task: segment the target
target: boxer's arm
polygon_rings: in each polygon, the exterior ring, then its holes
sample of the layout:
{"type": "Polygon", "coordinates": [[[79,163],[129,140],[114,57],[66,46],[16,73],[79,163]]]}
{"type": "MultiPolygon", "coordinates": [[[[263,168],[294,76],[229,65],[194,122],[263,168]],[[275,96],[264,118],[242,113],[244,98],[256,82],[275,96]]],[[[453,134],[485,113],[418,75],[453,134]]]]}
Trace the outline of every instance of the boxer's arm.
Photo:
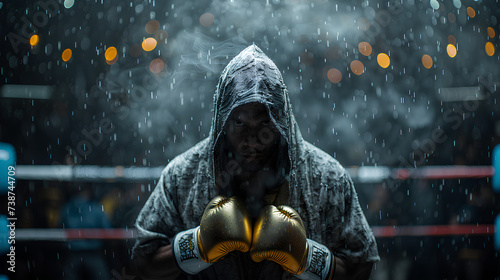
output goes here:
{"type": "Polygon", "coordinates": [[[334,280],[355,279],[363,280],[365,279],[369,279],[371,272],[373,264],[372,262],[355,264],[346,264],[346,262],[339,257],[335,257],[336,265],[335,272],[333,278],[334,280]]]}
{"type": "Polygon", "coordinates": [[[139,258],[135,260],[138,274],[144,279],[151,280],[161,279],[168,280],[181,279],[183,276],[183,274],[176,264],[176,262],[172,250],[172,245],[169,244],[159,247],[152,255],[139,257],[139,258]]]}
{"type": "Polygon", "coordinates": [[[331,195],[335,197],[335,193],[342,194],[336,200],[339,205],[344,205],[343,211],[337,213],[332,207],[326,215],[328,217],[334,217],[338,218],[330,221],[331,228],[341,230],[331,230],[330,233],[334,235],[326,238],[334,241],[329,246],[336,255],[337,264],[335,273],[333,279],[369,279],[374,262],[379,261],[376,241],[360,206],[356,191],[349,175],[347,173],[339,179],[340,187],[331,195]]]}
{"type": "Polygon", "coordinates": [[[177,185],[175,178],[175,165],[171,163],[162,172],[158,183],[139,214],[135,225],[137,229],[137,237],[136,242],[132,250],[132,259],[136,272],[145,279],[182,279],[182,275],[175,261],[170,243],[174,235],[181,230],[182,221],[178,213],[172,193],[173,186],[177,185]]]}

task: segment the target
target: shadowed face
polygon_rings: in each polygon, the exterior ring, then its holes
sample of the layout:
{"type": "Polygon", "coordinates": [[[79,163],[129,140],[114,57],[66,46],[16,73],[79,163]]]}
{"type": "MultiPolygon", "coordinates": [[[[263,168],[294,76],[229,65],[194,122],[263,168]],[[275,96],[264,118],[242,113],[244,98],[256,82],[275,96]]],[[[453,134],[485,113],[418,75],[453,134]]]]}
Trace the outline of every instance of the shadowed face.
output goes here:
{"type": "Polygon", "coordinates": [[[278,152],[278,145],[280,137],[279,131],[275,128],[269,117],[266,107],[262,104],[258,103],[249,103],[240,106],[233,110],[228,119],[225,131],[229,158],[233,158],[238,162],[242,169],[248,172],[256,172],[265,167],[270,167],[274,166],[278,152]]]}

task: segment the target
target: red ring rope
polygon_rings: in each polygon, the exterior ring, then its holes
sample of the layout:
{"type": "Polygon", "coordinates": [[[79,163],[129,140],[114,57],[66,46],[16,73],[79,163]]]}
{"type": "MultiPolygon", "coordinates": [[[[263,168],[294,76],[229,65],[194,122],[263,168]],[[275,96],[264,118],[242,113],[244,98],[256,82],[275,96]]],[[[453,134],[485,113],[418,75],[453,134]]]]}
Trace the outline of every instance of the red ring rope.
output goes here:
{"type": "Polygon", "coordinates": [[[405,180],[410,178],[429,179],[443,179],[478,178],[493,177],[495,169],[491,166],[430,166],[428,167],[424,167],[413,169],[404,168],[392,169],[392,178],[399,180],[405,180]]]}

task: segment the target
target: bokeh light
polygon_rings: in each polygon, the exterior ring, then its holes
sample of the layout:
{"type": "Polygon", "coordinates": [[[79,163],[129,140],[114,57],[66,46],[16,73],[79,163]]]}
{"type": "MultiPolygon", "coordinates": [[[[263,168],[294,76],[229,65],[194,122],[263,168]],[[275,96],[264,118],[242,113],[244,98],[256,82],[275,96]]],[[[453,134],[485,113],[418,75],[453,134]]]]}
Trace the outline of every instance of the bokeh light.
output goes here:
{"type": "Polygon", "coordinates": [[[485,46],[485,50],[488,56],[493,56],[495,52],[495,48],[493,44],[490,42],[486,42],[485,46]]]}
{"type": "Polygon", "coordinates": [[[360,75],[364,73],[364,66],[362,62],[358,60],[353,60],[350,64],[351,71],[355,74],[358,75],[360,75]]]}
{"type": "Polygon", "coordinates": [[[67,9],[71,9],[69,8],[73,7],[74,3],[74,0],[65,0],[64,3],[64,7],[67,9]]]}
{"type": "Polygon", "coordinates": [[[430,4],[433,10],[438,10],[440,6],[439,2],[436,0],[430,0],[430,4]]]}
{"type": "Polygon", "coordinates": [[[149,51],[147,52],[154,50],[157,44],[157,42],[154,38],[150,37],[148,38],[146,38],[142,43],[142,47],[144,51],[149,51]]]}
{"type": "Polygon", "coordinates": [[[159,58],[155,58],[157,59],[152,60],[149,66],[149,68],[151,72],[157,74],[164,70],[165,68],[165,64],[163,60],[159,58]]]}
{"type": "Polygon", "coordinates": [[[342,74],[339,70],[335,68],[332,68],[328,70],[327,75],[328,80],[333,83],[339,83],[342,79],[342,74]]]}
{"type": "Polygon", "coordinates": [[[155,33],[154,37],[158,44],[165,44],[167,43],[168,33],[164,30],[160,30],[155,33]]]}
{"type": "Polygon", "coordinates": [[[69,61],[71,59],[72,55],[72,50],[68,48],[69,49],[65,49],[62,54],[62,60],[65,62],[69,61]]]}
{"type": "Polygon", "coordinates": [[[457,54],[457,50],[455,46],[451,44],[448,44],[446,49],[448,54],[451,58],[454,58],[457,54]]]}
{"type": "Polygon", "coordinates": [[[117,56],[117,50],[116,48],[112,46],[112,47],[107,48],[107,50],[105,52],[105,56],[106,60],[110,61],[115,59],[117,56]]]}
{"type": "Polygon", "coordinates": [[[452,35],[449,35],[448,38],[448,42],[449,44],[456,45],[456,37],[452,35]]]}
{"type": "Polygon", "coordinates": [[[425,68],[429,69],[433,66],[433,62],[432,58],[428,55],[426,54],[422,56],[422,63],[425,68]]]}
{"type": "Polygon", "coordinates": [[[33,47],[37,45],[39,42],[39,36],[35,34],[30,37],[30,41],[29,41],[31,46],[33,47]]]}
{"type": "Polygon", "coordinates": [[[476,14],[475,10],[471,7],[467,7],[467,14],[470,18],[474,18],[476,14]]]}
{"type": "Polygon", "coordinates": [[[450,12],[448,15],[448,19],[450,23],[454,23],[456,22],[456,18],[455,14],[450,12]]]}
{"type": "Polygon", "coordinates": [[[201,15],[199,20],[201,25],[204,26],[209,26],[213,24],[214,22],[214,15],[208,12],[201,15]]]}
{"type": "Polygon", "coordinates": [[[149,34],[153,34],[157,31],[158,31],[160,27],[160,23],[156,20],[152,20],[148,22],[145,27],[145,31],[149,34]]]}
{"type": "Polygon", "coordinates": [[[387,68],[390,64],[390,59],[388,55],[384,53],[380,53],[379,55],[378,53],[377,60],[378,64],[383,68],[387,68]]]}
{"type": "Polygon", "coordinates": [[[105,51],[105,56],[107,64],[111,65],[115,63],[116,62],[118,57],[117,54],[117,50],[114,46],[110,47],[105,51]]]}
{"type": "Polygon", "coordinates": [[[362,42],[358,44],[358,48],[361,54],[368,56],[372,53],[372,49],[371,45],[367,42],[362,42]]]}
{"type": "Polygon", "coordinates": [[[492,27],[488,27],[487,30],[488,35],[490,38],[494,38],[495,36],[495,32],[493,28],[492,27]]]}

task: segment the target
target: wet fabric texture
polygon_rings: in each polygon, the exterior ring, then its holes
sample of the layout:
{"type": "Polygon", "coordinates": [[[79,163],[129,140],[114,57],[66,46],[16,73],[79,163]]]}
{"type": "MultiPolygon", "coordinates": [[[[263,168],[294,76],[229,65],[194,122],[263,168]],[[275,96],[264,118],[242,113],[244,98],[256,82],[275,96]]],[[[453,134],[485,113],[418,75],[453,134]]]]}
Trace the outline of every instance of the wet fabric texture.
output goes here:
{"type": "MultiPolygon", "coordinates": [[[[209,136],[184,153],[174,158],[163,171],[157,185],[138,216],[136,224],[138,236],[133,252],[133,257],[151,254],[160,246],[171,243],[176,233],[199,225],[204,209],[210,200],[221,193],[231,193],[223,182],[224,173],[228,172],[223,158],[220,154],[220,148],[223,144],[223,133],[228,116],[238,106],[253,102],[265,104],[271,120],[282,136],[277,169],[282,175],[274,188],[266,194],[265,203],[290,206],[299,213],[305,225],[308,238],[324,244],[336,255],[349,262],[356,263],[373,262],[379,260],[375,238],[366,220],[359,204],[357,195],[350,177],[341,165],[329,155],[303,139],[294,117],[289,97],[280,72],[274,63],[256,46],[252,44],[231,60],[222,73],[214,97],[214,113],[212,126],[209,136]]],[[[252,262],[248,255],[240,252],[233,252],[217,263],[195,276],[184,275],[185,279],[286,279],[292,277],[273,261],[252,262]]]]}

